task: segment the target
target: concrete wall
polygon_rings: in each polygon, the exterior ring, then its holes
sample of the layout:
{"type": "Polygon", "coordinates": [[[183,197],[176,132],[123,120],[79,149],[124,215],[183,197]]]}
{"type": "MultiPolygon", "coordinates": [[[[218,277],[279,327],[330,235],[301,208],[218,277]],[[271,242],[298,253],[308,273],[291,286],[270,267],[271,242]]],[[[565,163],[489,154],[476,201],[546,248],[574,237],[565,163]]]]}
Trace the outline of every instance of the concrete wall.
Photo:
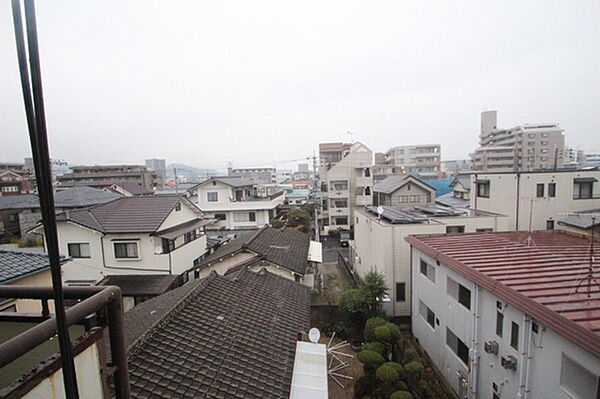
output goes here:
{"type": "MultiPolygon", "coordinates": [[[[412,266],[413,274],[413,292],[414,296],[412,322],[413,333],[453,388],[458,391],[458,373],[468,376],[467,366],[446,346],[446,327],[450,328],[471,350],[477,341],[479,354],[478,382],[474,390],[478,398],[492,398],[492,384],[496,384],[499,388],[502,398],[519,398],[520,373],[524,372],[523,366],[527,355],[522,354],[530,337],[526,321],[526,312],[505,302],[487,290],[480,288],[478,296],[479,330],[478,336],[474,337],[475,284],[424,254],[413,248],[412,266]],[[467,309],[447,294],[446,286],[448,276],[471,290],[471,310],[467,309]],[[432,329],[419,314],[419,298],[436,314],[436,326],[432,329]],[[434,266],[436,271],[436,280],[435,284],[420,273],[419,264],[421,259],[434,266]],[[517,367],[516,371],[504,369],[500,364],[501,356],[513,355],[517,360],[517,367]],[[517,350],[510,345],[511,327],[513,322],[519,325],[519,346],[517,350]],[[484,342],[494,340],[500,345],[498,355],[486,353],[483,349],[484,342]],[[496,335],[496,315],[499,310],[504,316],[502,337],[496,335]],[[501,309],[496,306],[499,300],[501,309]]],[[[537,322],[538,332],[531,332],[530,348],[529,382],[526,388],[529,392],[529,398],[547,398],[566,399],[576,397],[561,385],[561,365],[563,353],[595,376],[600,376],[600,359],[590,354],[572,342],[537,322]]]]}
{"type": "Polygon", "coordinates": [[[233,191],[231,186],[215,181],[213,181],[201,186],[194,191],[194,194],[197,195],[199,207],[202,209],[201,205],[206,204],[229,203],[233,197],[233,191]],[[218,192],[218,202],[209,202],[207,196],[209,192],[218,192]]]}

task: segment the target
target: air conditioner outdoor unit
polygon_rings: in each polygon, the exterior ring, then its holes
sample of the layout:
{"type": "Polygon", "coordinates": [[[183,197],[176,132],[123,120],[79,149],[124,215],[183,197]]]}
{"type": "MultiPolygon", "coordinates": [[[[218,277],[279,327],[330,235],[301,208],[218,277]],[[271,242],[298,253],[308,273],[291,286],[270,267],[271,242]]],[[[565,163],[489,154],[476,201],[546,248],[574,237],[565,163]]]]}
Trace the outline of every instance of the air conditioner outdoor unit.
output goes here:
{"type": "Polygon", "coordinates": [[[501,359],[501,365],[506,369],[516,370],[517,366],[517,360],[514,356],[510,355],[508,356],[503,356],[501,359]]]}
{"type": "Polygon", "coordinates": [[[499,351],[499,346],[498,342],[491,340],[493,341],[486,341],[484,344],[484,349],[486,353],[494,354],[497,355],[499,351]]]}

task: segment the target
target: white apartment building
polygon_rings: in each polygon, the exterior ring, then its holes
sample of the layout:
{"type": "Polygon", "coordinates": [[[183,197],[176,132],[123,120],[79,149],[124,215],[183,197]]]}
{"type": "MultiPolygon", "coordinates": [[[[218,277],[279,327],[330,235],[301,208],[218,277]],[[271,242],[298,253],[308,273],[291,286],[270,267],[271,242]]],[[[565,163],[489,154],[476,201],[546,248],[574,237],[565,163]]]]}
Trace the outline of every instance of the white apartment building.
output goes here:
{"type": "Polygon", "coordinates": [[[427,144],[423,145],[417,145],[399,146],[391,148],[385,153],[385,165],[393,167],[393,174],[406,174],[415,173],[424,179],[435,179],[439,177],[441,172],[441,145],[437,144],[427,144]]]}
{"type": "Polygon", "coordinates": [[[222,229],[226,230],[239,229],[249,229],[258,228],[269,224],[270,220],[277,215],[278,207],[285,202],[285,192],[279,190],[274,194],[261,197],[258,192],[258,184],[241,177],[211,177],[211,178],[193,187],[189,191],[200,209],[209,218],[216,219],[216,223],[209,226],[210,229],[222,229]]]}
{"type": "Polygon", "coordinates": [[[327,235],[330,229],[343,230],[348,230],[353,223],[354,209],[372,204],[372,190],[373,180],[372,176],[373,156],[372,151],[362,143],[357,142],[352,144],[344,143],[323,143],[319,145],[320,158],[319,177],[321,188],[322,205],[319,225],[321,229],[321,234],[327,235]]]}
{"type": "Polygon", "coordinates": [[[289,180],[292,180],[292,176],[293,172],[291,169],[276,169],[275,174],[275,183],[280,184],[289,180]]]}
{"type": "Polygon", "coordinates": [[[597,399],[599,394],[600,358],[600,292],[596,281],[588,297],[584,271],[589,260],[589,240],[558,232],[512,232],[508,233],[467,234],[455,236],[411,236],[413,296],[412,305],[412,331],[433,362],[455,391],[459,398],[580,399],[597,399]]]}
{"type": "Polygon", "coordinates": [[[474,190],[470,195],[470,207],[474,209],[502,214],[509,216],[509,230],[541,230],[558,228],[557,222],[572,213],[600,208],[600,170],[563,170],[543,172],[523,172],[515,173],[507,172],[485,173],[475,173],[471,175],[471,183],[474,190]]]}
{"type": "Polygon", "coordinates": [[[497,129],[497,111],[487,111],[481,113],[481,130],[479,143],[480,147],[471,154],[472,170],[493,172],[500,171],[526,171],[563,168],[565,143],[563,131],[557,123],[525,124],[506,129],[497,129]]]}
{"type": "MultiPolygon", "coordinates": [[[[88,208],[69,211],[57,215],[57,225],[60,255],[70,258],[69,262],[62,266],[63,280],[66,285],[93,285],[104,277],[112,275],[153,274],[163,274],[180,275],[200,261],[207,252],[207,241],[204,228],[213,221],[204,218],[201,211],[185,197],[173,195],[154,195],[146,196],[123,197],[107,203],[88,208]]],[[[43,235],[43,227],[39,226],[33,230],[43,235]]]]}
{"type": "Polygon", "coordinates": [[[381,206],[381,214],[377,211],[377,207],[369,207],[355,210],[354,239],[351,256],[355,272],[362,276],[373,270],[383,273],[389,288],[390,301],[384,303],[384,309],[390,316],[411,316],[411,291],[410,246],[405,239],[412,234],[437,234],[444,233],[455,234],[468,232],[507,231],[507,220],[505,216],[462,209],[455,209],[439,207],[402,207],[381,206]]]}

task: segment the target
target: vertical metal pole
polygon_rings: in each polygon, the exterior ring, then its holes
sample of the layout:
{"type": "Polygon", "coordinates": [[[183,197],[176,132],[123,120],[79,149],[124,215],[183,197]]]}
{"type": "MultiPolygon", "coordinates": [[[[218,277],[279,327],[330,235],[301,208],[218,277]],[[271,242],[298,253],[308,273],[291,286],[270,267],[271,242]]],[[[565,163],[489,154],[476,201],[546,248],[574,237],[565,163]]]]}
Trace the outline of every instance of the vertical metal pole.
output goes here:
{"type": "Polygon", "coordinates": [[[25,106],[36,176],[37,185],[49,258],[56,313],[58,336],[61,357],[63,376],[66,398],[75,399],[79,398],[72,350],[67,327],[61,276],[60,261],[52,184],[52,180],[44,109],[35,13],[35,5],[33,0],[25,0],[25,13],[31,82],[27,70],[22,20],[19,0],[12,0],[14,28],[25,106]]]}

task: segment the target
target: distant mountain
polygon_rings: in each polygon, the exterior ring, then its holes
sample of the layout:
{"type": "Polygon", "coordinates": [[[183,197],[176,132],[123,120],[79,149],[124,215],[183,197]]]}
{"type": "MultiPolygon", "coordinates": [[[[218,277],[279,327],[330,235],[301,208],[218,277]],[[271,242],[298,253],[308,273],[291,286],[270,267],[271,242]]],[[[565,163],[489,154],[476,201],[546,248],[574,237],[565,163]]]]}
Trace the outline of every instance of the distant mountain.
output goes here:
{"type": "Polygon", "coordinates": [[[199,168],[184,164],[178,163],[174,163],[167,166],[167,178],[174,178],[174,169],[177,169],[177,175],[182,176],[189,181],[194,181],[200,178],[204,178],[212,176],[216,176],[226,174],[226,172],[213,169],[205,168],[199,168]]]}

